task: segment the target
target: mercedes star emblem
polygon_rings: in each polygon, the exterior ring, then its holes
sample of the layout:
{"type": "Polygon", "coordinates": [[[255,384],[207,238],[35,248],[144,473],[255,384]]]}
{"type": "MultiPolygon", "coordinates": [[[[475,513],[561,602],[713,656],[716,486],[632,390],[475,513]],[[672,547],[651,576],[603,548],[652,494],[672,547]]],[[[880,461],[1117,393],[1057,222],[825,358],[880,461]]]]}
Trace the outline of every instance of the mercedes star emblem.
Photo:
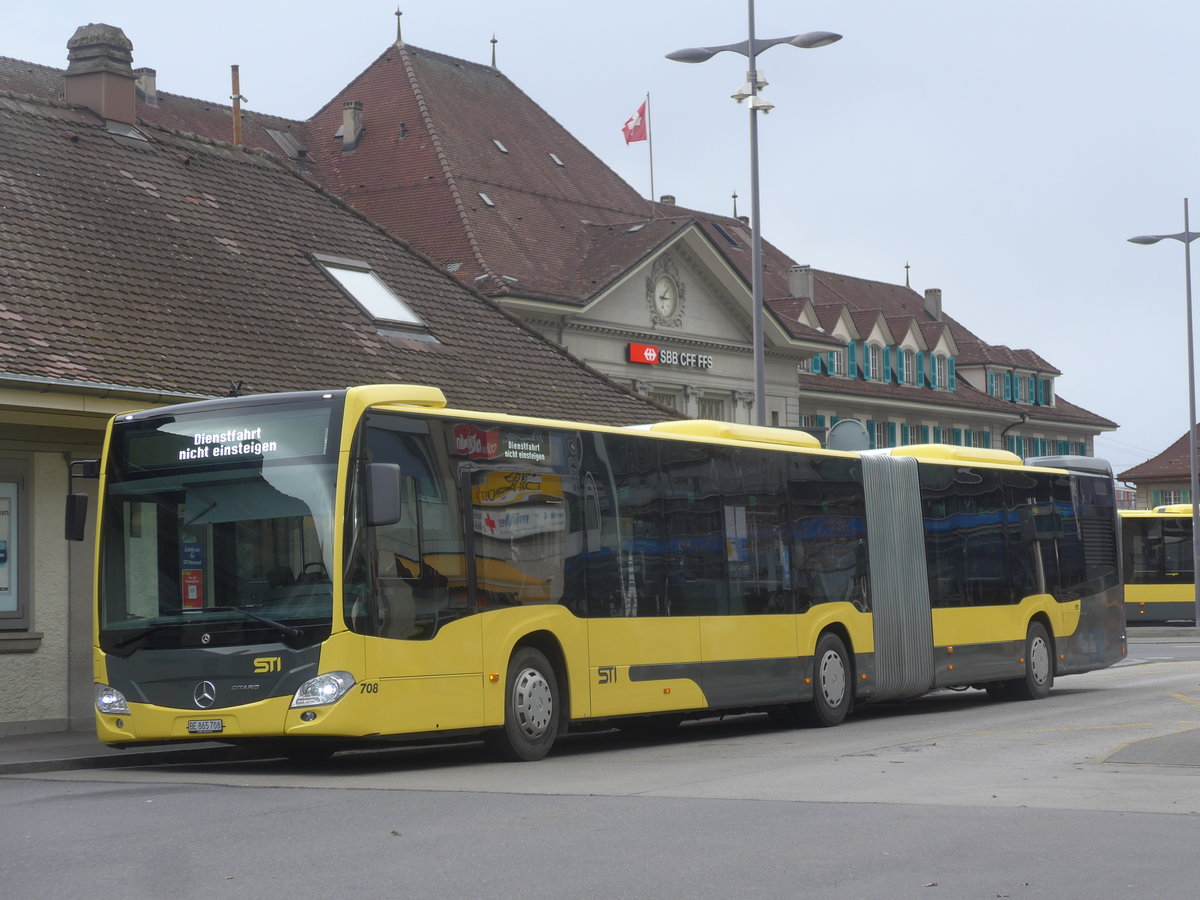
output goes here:
{"type": "Polygon", "coordinates": [[[208,681],[202,681],[196,685],[193,696],[195,704],[198,708],[205,709],[209,707],[215,702],[216,696],[216,689],[214,684],[208,681]]]}

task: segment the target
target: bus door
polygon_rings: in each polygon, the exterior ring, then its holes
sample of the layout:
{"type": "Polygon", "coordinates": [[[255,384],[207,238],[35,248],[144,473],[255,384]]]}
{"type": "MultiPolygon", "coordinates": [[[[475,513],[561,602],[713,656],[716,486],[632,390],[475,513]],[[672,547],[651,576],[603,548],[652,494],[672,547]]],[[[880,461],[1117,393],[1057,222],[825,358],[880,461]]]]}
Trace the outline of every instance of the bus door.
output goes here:
{"type": "Polygon", "coordinates": [[[602,543],[594,552],[589,545],[589,555],[597,560],[588,577],[588,626],[590,693],[593,716],[614,716],[705,708],[698,617],[686,604],[683,584],[669,584],[668,569],[672,553],[678,554],[681,546],[665,528],[663,487],[657,442],[639,436],[605,435],[593,481],[596,492],[592,514],[599,519],[598,526],[587,530],[602,543]]]}

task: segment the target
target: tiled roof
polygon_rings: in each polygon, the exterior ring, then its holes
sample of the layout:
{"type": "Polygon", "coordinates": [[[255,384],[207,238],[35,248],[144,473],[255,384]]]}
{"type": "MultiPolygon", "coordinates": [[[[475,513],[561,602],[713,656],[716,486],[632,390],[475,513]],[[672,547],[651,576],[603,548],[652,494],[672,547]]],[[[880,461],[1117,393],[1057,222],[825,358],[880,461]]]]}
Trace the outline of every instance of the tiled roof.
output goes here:
{"type": "Polygon", "coordinates": [[[1145,482],[1160,480],[1172,480],[1187,479],[1190,475],[1189,433],[1184,433],[1181,437],[1156,456],[1132,468],[1118,474],[1117,478],[1122,481],[1145,482]]]}
{"type": "Polygon", "coordinates": [[[142,124],[145,141],[113,136],[90,112],[0,92],[0,322],[0,378],[56,380],[199,395],[222,395],[236,381],[248,392],[308,389],[374,382],[426,383],[443,387],[453,405],[624,424],[667,418],[668,413],[587,368],[445,273],[268,154],[185,137],[142,124]],[[309,260],[313,252],[364,261],[426,322],[437,343],[387,336],[309,260]]]}

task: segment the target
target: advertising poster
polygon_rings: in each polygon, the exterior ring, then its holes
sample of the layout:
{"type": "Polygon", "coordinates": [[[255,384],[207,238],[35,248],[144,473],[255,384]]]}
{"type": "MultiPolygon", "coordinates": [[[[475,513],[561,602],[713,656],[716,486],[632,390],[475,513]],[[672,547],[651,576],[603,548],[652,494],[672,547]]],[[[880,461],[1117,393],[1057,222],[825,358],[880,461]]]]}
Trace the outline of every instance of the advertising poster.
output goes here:
{"type": "Polygon", "coordinates": [[[15,575],[16,548],[15,543],[15,512],[16,484],[0,483],[0,612],[12,612],[16,610],[15,575]]]}

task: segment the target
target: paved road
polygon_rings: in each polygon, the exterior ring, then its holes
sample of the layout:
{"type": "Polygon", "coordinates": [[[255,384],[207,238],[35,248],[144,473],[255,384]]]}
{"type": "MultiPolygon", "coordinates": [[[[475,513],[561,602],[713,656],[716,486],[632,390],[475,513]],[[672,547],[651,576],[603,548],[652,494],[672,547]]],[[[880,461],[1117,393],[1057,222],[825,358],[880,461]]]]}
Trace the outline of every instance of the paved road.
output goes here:
{"type": "Polygon", "coordinates": [[[328,768],[296,769],[275,760],[72,772],[0,780],[0,885],[53,897],[259,896],[265,892],[309,896],[498,897],[867,897],[1194,898],[1200,875],[1200,641],[1134,641],[1129,662],[1109,670],[1061,679],[1046,702],[991,703],[982,692],[944,693],[910,703],[868,708],[838,729],[774,730],[760,716],[687,726],[667,741],[635,740],[611,733],[573,737],[548,759],[534,764],[493,763],[476,744],[340,756],[328,768]]]}

